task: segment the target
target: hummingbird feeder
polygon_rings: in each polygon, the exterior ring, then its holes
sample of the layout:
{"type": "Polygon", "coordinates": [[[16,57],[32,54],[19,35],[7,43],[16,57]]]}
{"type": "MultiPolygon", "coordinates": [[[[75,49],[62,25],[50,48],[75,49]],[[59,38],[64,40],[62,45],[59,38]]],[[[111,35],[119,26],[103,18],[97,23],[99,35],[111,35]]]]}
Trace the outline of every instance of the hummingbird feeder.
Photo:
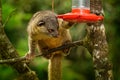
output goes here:
{"type": "Polygon", "coordinates": [[[95,14],[90,13],[90,0],[72,0],[72,12],[64,14],[58,15],[58,18],[62,18],[64,20],[71,22],[95,22],[101,20],[103,20],[103,16],[98,16],[95,14]]]}

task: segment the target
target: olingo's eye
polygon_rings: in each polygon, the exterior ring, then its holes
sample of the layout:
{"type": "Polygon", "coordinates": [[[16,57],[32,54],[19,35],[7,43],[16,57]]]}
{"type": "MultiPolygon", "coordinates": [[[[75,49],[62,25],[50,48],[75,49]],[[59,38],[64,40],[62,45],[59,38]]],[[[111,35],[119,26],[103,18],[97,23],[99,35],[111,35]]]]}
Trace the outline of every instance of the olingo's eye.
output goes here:
{"type": "Polygon", "coordinates": [[[45,22],[43,21],[39,21],[41,22],[38,22],[37,26],[39,26],[39,27],[45,24],[45,22]]]}

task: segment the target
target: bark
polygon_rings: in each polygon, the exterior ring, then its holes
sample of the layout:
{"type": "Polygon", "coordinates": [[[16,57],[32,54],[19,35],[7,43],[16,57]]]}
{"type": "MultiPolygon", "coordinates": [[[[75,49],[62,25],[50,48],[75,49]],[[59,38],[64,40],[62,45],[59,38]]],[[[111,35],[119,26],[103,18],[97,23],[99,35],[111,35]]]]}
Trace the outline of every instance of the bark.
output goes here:
{"type": "Polygon", "coordinates": [[[108,45],[106,39],[105,30],[104,25],[100,22],[98,22],[92,25],[87,27],[88,32],[87,36],[88,42],[88,49],[92,56],[93,60],[94,67],[95,73],[95,79],[98,80],[112,80],[112,67],[110,62],[108,58],[108,45]]]}
{"type": "MultiPolygon", "coordinates": [[[[6,59],[15,58],[19,57],[19,55],[9,40],[6,35],[4,31],[4,27],[2,25],[2,7],[1,0],[0,1],[0,59],[6,59]]],[[[18,79],[19,80],[38,80],[37,76],[35,72],[30,70],[28,66],[24,63],[20,62],[16,62],[18,63],[9,63],[8,65],[12,66],[15,70],[16,68],[16,70],[20,75],[18,79]]]]}
{"type": "MultiPolygon", "coordinates": [[[[95,73],[95,79],[98,80],[113,80],[112,73],[112,66],[110,60],[109,62],[108,54],[109,56],[108,52],[109,54],[108,48],[108,44],[106,40],[105,29],[103,22],[104,21],[99,21],[97,22],[92,24],[88,24],[87,29],[87,37],[86,37],[88,41],[87,45],[88,49],[92,56],[93,60],[94,67],[95,73]]],[[[102,1],[100,0],[91,0],[91,12],[96,14],[97,15],[103,15],[102,10],[102,1]]]]}

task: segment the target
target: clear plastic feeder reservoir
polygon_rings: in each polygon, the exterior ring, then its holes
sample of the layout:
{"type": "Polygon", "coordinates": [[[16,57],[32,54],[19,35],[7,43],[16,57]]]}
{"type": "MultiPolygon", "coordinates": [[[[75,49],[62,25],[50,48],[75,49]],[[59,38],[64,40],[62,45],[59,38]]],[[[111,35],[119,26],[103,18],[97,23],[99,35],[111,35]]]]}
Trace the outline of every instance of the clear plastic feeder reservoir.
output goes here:
{"type": "Polygon", "coordinates": [[[90,0],[72,0],[72,9],[86,9],[90,10],[90,0]]]}
{"type": "Polygon", "coordinates": [[[103,20],[103,16],[98,16],[95,14],[91,14],[90,11],[90,0],[72,0],[72,12],[60,15],[58,15],[58,18],[61,18],[67,21],[78,22],[97,22],[95,21],[103,20]]]}

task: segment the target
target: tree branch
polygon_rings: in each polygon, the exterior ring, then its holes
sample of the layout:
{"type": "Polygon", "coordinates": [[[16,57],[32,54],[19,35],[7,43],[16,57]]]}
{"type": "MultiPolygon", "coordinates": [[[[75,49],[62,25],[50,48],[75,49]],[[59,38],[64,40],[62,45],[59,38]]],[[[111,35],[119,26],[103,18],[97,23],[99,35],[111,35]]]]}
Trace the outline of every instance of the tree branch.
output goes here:
{"type": "MultiPolygon", "coordinates": [[[[0,59],[4,59],[15,58],[19,57],[19,55],[15,49],[12,44],[9,40],[5,33],[4,28],[2,24],[2,7],[1,0],[0,1],[0,59]]],[[[26,64],[22,62],[17,62],[19,63],[9,63],[8,66],[9,64],[12,68],[16,69],[16,71],[20,74],[19,77],[19,78],[16,79],[18,80],[32,80],[30,79],[34,80],[32,79],[37,80],[38,80],[38,78],[35,72],[31,70],[30,69],[26,64]]],[[[13,60],[14,62],[14,59],[13,60]]]]}
{"type": "Polygon", "coordinates": [[[4,63],[10,64],[11,63],[18,62],[22,61],[26,59],[25,57],[22,57],[18,58],[6,59],[0,60],[0,64],[6,64],[4,63]]]}
{"type": "Polygon", "coordinates": [[[85,40],[78,40],[80,41],[76,41],[65,45],[63,45],[59,47],[48,50],[49,53],[55,52],[56,51],[61,50],[72,47],[79,46],[85,46],[85,40]]]}
{"type": "Polygon", "coordinates": [[[0,1],[0,27],[2,27],[2,7],[1,0],[0,1]]]}
{"type": "MultiPolygon", "coordinates": [[[[36,55],[36,57],[43,56],[50,54],[53,52],[60,50],[61,50],[72,47],[79,46],[85,46],[85,40],[79,40],[81,41],[77,41],[64,45],[60,46],[56,48],[50,49],[44,54],[41,55],[41,54],[36,55]]],[[[10,59],[0,60],[0,64],[5,64],[18,62],[22,61],[27,62],[28,62],[28,61],[25,56],[24,57],[14,58],[10,59]]]]}
{"type": "Polygon", "coordinates": [[[8,16],[3,25],[3,27],[5,27],[9,20],[13,15],[15,13],[16,9],[14,9],[8,16]]]}

